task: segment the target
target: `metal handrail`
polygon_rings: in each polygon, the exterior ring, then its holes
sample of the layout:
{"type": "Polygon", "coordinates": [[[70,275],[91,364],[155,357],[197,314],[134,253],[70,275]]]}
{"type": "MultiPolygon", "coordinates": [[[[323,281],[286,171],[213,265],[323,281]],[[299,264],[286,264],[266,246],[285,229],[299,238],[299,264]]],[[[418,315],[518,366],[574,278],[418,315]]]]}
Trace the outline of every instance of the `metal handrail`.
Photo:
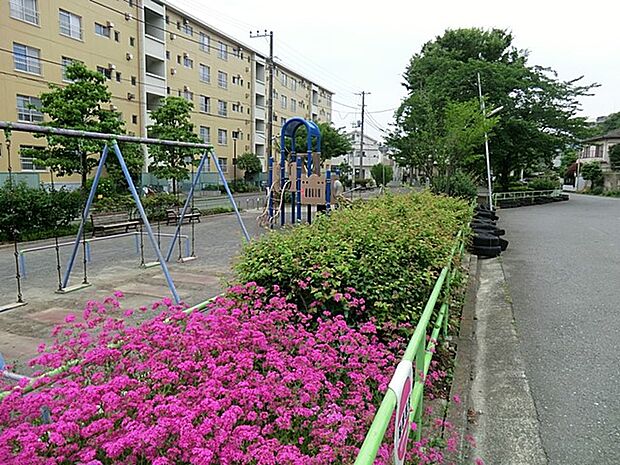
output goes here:
{"type": "Polygon", "coordinates": [[[509,200],[526,198],[543,197],[552,197],[557,196],[562,192],[558,189],[554,190],[544,190],[522,191],[515,191],[494,193],[493,196],[494,201],[499,200],[509,200]]]}
{"type": "MultiPolygon", "coordinates": [[[[445,337],[447,333],[447,329],[449,306],[448,301],[449,291],[457,270],[452,267],[453,258],[456,250],[462,257],[464,246],[462,230],[457,236],[457,242],[452,249],[449,262],[442,270],[437,280],[403,356],[402,360],[412,362],[414,369],[415,383],[410,399],[410,410],[412,419],[417,425],[415,433],[418,441],[421,436],[422,407],[424,388],[424,380],[431,363],[436,342],[442,329],[445,337]],[[425,345],[426,338],[430,321],[433,315],[442,290],[447,290],[434,323],[429,343],[425,345]]],[[[360,449],[354,465],[372,465],[375,459],[396,408],[397,395],[392,388],[388,388],[374,418],[360,449]]]]}

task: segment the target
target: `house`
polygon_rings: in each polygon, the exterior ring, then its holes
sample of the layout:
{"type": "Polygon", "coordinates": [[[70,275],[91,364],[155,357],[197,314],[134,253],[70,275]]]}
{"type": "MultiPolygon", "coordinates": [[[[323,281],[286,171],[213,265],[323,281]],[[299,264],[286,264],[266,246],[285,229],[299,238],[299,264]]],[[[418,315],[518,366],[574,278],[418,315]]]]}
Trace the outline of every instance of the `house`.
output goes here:
{"type": "Polygon", "coordinates": [[[353,151],[346,155],[333,158],[329,160],[332,170],[336,168],[343,162],[354,168],[355,178],[371,179],[371,168],[375,165],[381,163],[394,166],[394,161],[388,158],[388,152],[387,147],[375,139],[365,134],[364,133],[363,152],[363,156],[360,157],[361,139],[361,132],[357,130],[347,134],[353,147],[353,151]]]}
{"type": "Polygon", "coordinates": [[[586,182],[580,175],[580,168],[585,164],[593,162],[599,162],[605,175],[605,189],[619,189],[620,178],[617,174],[612,172],[610,164],[609,155],[610,149],[616,144],[620,144],[620,128],[601,135],[583,141],[583,146],[579,154],[575,167],[576,171],[575,190],[580,191],[587,187],[586,182]]]}

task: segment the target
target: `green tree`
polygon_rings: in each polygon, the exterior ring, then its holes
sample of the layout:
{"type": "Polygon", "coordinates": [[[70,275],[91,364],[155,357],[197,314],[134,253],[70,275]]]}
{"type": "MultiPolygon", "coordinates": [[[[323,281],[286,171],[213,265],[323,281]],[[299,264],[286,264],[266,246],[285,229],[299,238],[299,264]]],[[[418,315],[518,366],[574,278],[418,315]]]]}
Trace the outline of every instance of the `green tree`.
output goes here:
{"type": "Polygon", "coordinates": [[[252,181],[254,177],[262,171],[262,165],[258,156],[253,153],[244,153],[238,157],[237,161],[237,165],[240,169],[244,170],[244,180],[248,182],[252,181]]]}
{"type": "Polygon", "coordinates": [[[612,146],[609,152],[609,157],[611,169],[615,171],[620,171],[620,144],[615,144],[617,145],[612,146]]]}
{"type": "MultiPolygon", "coordinates": [[[[113,134],[123,133],[124,124],[120,118],[120,112],[104,109],[103,106],[111,103],[111,94],[105,84],[105,77],[100,73],[89,69],[81,62],[74,62],[66,68],[66,77],[72,82],[63,87],[55,84],[49,84],[50,92],[41,94],[41,112],[50,119],[42,125],[57,128],[67,128],[113,134]]],[[[82,189],[86,187],[87,176],[96,165],[105,141],[82,138],[72,138],[55,135],[45,135],[47,142],[47,149],[36,151],[36,160],[48,167],[58,176],[64,176],[80,173],[82,189]]]]}
{"type": "MultiPolygon", "coordinates": [[[[134,184],[138,188],[141,184],[141,174],[144,170],[144,154],[139,144],[122,142],[118,144],[134,184]]],[[[117,193],[126,193],[128,185],[119,163],[115,156],[109,156],[106,164],[106,168],[108,176],[115,187],[117,193]]]]}
{"type": "Polygon", "coordinates": [[[386,185],[393,180],[393,170],[392,166],[385,164],[380,163],[371,167],[371,175],[377,185],[386,185]]]}
{"type": "MultiPolygon", "coordinates": [[[[168,97],[163,99],[161,105],[151,112],[151,118],[154,122],[148,129],[150,137],[166,140],[200,143],[199,137],[193,132],[194,126],[190,119],[190,115],[194,104],[180,97],[168,97]]],[[[173,146],[154,145],[150,149],[149,153],[153,160],[149,170],[156,176],[162,179],[172,179],[173,185],[173,193],[177,193],[177,185],[179,181],[188,179],[191,165],[194,161],[195,154],[200,152],[196,149],[173,146]]]]}
{"type": "Polygon", "coordinates": [[[620,128],[620,112],[616,112],[611,114],[606,117],[604,121],[596,125],[596,130],[597,134],[602,135],[614,130],[620,128]]]}
{"type": "Polygon", "coordinates": [[[583,165],[581,171],[581,175],[583,179],[591,181],[591,187],[592,189],[603,186],[604,179],[602,170],[601,166],[599,162],[591,162],[583,165]]]}
{"type": "Polygon", "coordinates": [[[425,44],[420,52],[412,57],[404,75],[408,95],[396,113],[396,128],[390,142],[400,151],[419,150],[423,153],[404,158],[419,162],[434,157],[432,145],[435,133],[441,137],[445,129],[444,120],[447,106],[452,102],[474,101],[478,96],[477,76],[479,72],[487,107],[503,107],[501,118],[497,123],[490,138],[492,166],[503,187],[507,187],[511,172],[540,163],[550,164],[556,153],[589,134],[585,119],[577,116],[579,109],[578,98],[589,94],[594,85],[580,85],[580,78],[568,81],[560,81],[553,70],[528,64],[528,52],[514,47],[511,33],[499,29],[485,30],[474,28],[468,29],[447,30],[443,35],[425,44]],[[417,131],[422,133],[422,137],[411,137],[417,131]],[[417,143],[423,149],[415,149],[417,143]]]}
{"type": "MultiPolygon", "coordinates": [[[[321,162],[335,157],[342,156],[352,152],[353,148],[350,138],[343,132],[343,128],[336,128],[330,123],[326,122],[317,123],[321,134],[321,162]]],[[[296,134],[296,148],[298,153],[302,153],[307,151],[307,144],[306,137],[307,133],[305,127],[300,127],[296,134]]],[[[315,140],[313,138],[313,150],[316,150],[315,140]]]]}

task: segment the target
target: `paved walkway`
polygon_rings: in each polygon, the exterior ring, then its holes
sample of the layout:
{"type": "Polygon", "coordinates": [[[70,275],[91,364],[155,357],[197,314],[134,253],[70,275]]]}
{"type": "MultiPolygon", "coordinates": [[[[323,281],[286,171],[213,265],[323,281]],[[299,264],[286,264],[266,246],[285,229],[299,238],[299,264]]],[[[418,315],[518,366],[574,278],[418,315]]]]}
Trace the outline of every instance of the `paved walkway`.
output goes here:
{"type": "MultiPolygon", "coordinates": [[[[513,306],[520,348],[540,424],[542,444],[551,465],[620,464],[620,199],[572,195],[569,202],[504,210],[500,212],[501,223],[511,244],[502,257],[513,306]]],[[[490,457],[487,463],[498,463],[490,457]]]]}

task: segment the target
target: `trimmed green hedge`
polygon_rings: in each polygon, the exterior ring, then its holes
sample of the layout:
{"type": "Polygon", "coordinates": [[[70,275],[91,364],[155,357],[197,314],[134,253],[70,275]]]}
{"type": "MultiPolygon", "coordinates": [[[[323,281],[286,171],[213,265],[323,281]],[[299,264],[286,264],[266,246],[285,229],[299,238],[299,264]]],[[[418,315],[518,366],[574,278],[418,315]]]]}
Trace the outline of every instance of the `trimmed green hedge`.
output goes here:
{"type": "Polygon", "coordinates": [[[322,311],[319,302],[330,302],[330,306],[345,315],[350,324],[358,324],[374,316],[378,323],[415,323],[442,268],[446,265],[458,232],[469,223],[473,211],[465,201],[424,192],[397,196],[389,195],[332,212],[329,216],[322,216],[311,225],[301,225],[282,232],[273,232],[247,246],[235,267],[239,282],[254,281],[265,287],[278,286],[301,307],[312,313],[322,311]],[[363,297],[366,304],[366,311],[352,314],[342,297],[347,292],[363,297]],[[343,302],[341,307],[331,305],[332,301],[343,302]]]}

